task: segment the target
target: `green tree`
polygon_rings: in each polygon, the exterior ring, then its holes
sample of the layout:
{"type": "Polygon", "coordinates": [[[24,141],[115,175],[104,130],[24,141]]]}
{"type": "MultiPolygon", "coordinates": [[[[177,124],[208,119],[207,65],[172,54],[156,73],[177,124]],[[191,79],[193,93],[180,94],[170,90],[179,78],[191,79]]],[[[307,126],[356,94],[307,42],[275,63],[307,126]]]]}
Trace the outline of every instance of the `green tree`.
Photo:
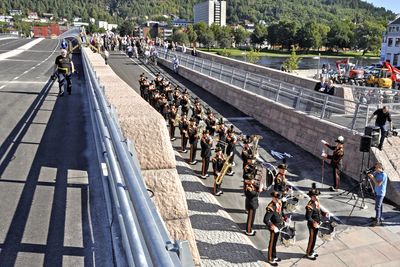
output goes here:
{"type": "Polygon", "coordinates": [[[354,36],[354,34],[351,26],[349,22],[347,21],[340,21],[336,20],[333,24],[327,36],[327,41],[328,39],[327,45],[331,48],[338,50],[341,48],[351,48],[354,36]]]}
{"type": "Polygon", "coordinates": [[[297,37],[297,33],[300,27],[299,23],[295,21],[291,20],[281,20],[283,21],[279,21],[278,26],[279,24],[279,34],[278,43],[287,48],[288,50],[292,45],[296,45],[298,42],[297,37]]]}
{"type": "Polygon", "coordinates": [[[246,31],[244,27],[240,26],[238,26],[233,32],[234,39],[237,46],[239,46],[245,43],[248,37],[249,37],[249,33],[246,31]]]}
{"type": "Polygon", "coordinates": [[[326,37],[328,32],[330,28],[327,26],[323,24],[313,21],[311,21],[304,24],[298,32],[297,37],[298,43],[301,48],[308,49],[315,48],[319,50],[323,45],[326,41],[326,37]]]}
{"type": "Polygon", "coordinates": [[[187,45],[189,42],[188,34],[181,29],[177,29],[173,31],[172,39],[173,41],[179,43],[179,44],[183,44],[187,45]]]}
{"type": "Polygon", "coordinates": [[[213,31],[211,29],[207,29],[205,33],[200,36],[199,37],[199,42],[201,43],[210,50],[210,48],[214,45],[215,41],[215,37],[213,31]]]}
{"type": "Polygon", "coordinates": [[[261,46],[267,38],[267,29],[264,25],[258,24],[255,26],[254,32],[250,35],[251,43],[254,45],[259,45],[261,48],[261,46]]]}
{"type": "Polygon", "coordinates": [[[135,25],[132,21],[126,20],[120,25],[119,24],[117,31],[119,32],[121,36],[129,35],[133,35],[135,30],[135,25]]]}
{"type": "Polygon", "coordinates": [[[253,49],[249,49],[251,50],[247,53],[246,57],[246,61],[250,63],[254,64],[260,61],[261,57],[261,55],[259,51],[253,49]]]}
{"type": "Polygon", "coordinates": [[[193,45],[197,40],[198,37],[196,32],[195,31],[193,27],[193,25],[188,25],[186,32],[188,36],[189,42],[189,43],[193,45]]]}
{"type": "Polygon", "coordinates": [[[297,70],[299,62],[301,58],[296,54],[296,50],[294,45],[292,45],[291,52],[291,54],[289,58],[283,63],[283,67],[290,72],[297,70]]]}
{"type": "Polygon", "coordinates": [[[362,24],[358,25],[358,26],[355,30],[355,35],[358,36],[356,45],[358,49],[362,49],[363,50],[363,54],[364,56],[366,52],[371,51],[378,53],[381,46],[381,38],[380,34],[385,30],[384,26],[380,24],[375,22],[366,21],[362,24]]]}

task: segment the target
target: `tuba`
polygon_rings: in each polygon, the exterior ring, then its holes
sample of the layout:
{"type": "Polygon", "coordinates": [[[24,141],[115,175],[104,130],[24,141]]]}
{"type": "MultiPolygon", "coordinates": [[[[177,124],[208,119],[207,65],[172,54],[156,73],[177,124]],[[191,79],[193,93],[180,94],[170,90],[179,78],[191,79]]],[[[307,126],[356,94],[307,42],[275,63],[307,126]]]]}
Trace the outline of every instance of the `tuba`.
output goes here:
{"type": "Polygon", "coordinates": [[[222,182],[224,177],[228,171],[232,164],[229,162],[230,158],[234,155],[233,154],[232,152],[226,159],[222,168],[215,181],[217,185],[220,185],[222,182]]]}
{"type": "Polygon", "coordinates": [[[249,146],[253,152],[254,157],[257,158],[259,157],[259,151],[258,153],[259,144],[258,146],[259,140],[261,140],[264,138],[260,135],[251,135],[251,140],[252,140],[250,144],[249,145],[249,146]]]}

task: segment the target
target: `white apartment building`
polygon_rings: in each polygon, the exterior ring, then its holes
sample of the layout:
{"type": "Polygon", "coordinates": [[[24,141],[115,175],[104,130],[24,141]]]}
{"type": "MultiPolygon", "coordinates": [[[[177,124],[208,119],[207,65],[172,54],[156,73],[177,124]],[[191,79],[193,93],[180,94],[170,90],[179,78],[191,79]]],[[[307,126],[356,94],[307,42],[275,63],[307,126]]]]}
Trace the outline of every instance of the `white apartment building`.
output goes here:
{"type": "Polygon", "coordinates": [[[209,26],[214,23],[215,23],[221,26],[225,26],[226,24],[226,1],[213,0],[209,0],[204,2],[196,4],[193,9],[194,17],[194,23],[203,22],[207,23],[209,26]]]}
{"type": "Polygon", "coordinates": [[[383,62],[387,60],[389,60],[392,65],[395,66],[399,66],[400,64],[399,55],[400,57],[400,16],[393,21],[389,23],[387,30],[387,32],[385,32],[383,36],[383,40],[381,48],[381,53],[380,58],[381,62],[383,62]]]}

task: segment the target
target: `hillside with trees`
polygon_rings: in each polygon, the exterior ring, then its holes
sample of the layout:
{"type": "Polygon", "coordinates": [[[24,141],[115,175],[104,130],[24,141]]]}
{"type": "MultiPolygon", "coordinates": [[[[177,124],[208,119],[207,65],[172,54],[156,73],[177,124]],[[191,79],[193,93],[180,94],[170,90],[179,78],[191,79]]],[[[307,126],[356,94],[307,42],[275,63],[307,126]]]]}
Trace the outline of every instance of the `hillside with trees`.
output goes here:
{"type": "MultiPolygon", "coordinates": [[[[230,48],[232,44],[239,45],[245,44],[248,37],[255,48],[259,47],[267,41],[275,49],[291,50],[292,45],[302,50],[318,50],[323,47],[331,50],[348,49],[368,51],[378,51],[382,36],[389,21],[395,19],[395,14],[382,8],[376,8],[371,4],[358,0],[288,0],[284,1],[268,0],[228,0],[227,5],[227,23],[231,26],[221,27],[214,25],[210,27],[201,24],[185,30],[181,29],[175,30],[174,37],[175,41],[186,42],[195,40],[208,47],[230,48]],[[232,28],[231,25],[254,23],[256,27],[251,35],[241,26],[232,28]],[[197,34],[195,39],[193,33],[197,34]]],[[[0,0],[0,14],[5,14],[11,9],[21,9],[25,15],[30,11],[35,11],[40,15],[44,13],[53,13],[55,18],[66,18],[70,21],[75,17],[81,17],[84,22],[92,18],[122,25],[130,25],[139,24],[148,19],[170,21],[174,16],[189,20],[193,19],[193,5],[204,0],[59,0],[12,0],[0,0]]]]}

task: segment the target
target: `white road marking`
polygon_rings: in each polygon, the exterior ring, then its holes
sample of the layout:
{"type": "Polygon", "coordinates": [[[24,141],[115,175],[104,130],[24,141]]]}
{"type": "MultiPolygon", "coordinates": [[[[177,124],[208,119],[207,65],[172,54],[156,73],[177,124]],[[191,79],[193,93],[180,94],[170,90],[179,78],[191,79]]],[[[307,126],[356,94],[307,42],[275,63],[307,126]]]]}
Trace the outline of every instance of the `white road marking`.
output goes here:
{"type": "Polygon", "coordinates": [[[0,85],[0,89],[2,89],[7,85],[2,85],[1,87],[0,85]]]}
{"type": "Polygon", "coordinates": [[[14,78],[12,79],[15,80],[16,80],[20,77],[18,76],[14,78]]]}
{"type": "Polygon", "coordinates": [[[136,66],[138,66],[144,70],[146,72],[153,78],[155,78],[155,76],[145,68],[139,64],[137,64],[139,63],[135,61],[134,58],[129,58],[125,53],[121,52],[119,53],[122,54],[123,54],[127,57],[132,61],[138,65],[136,66]]]}
{"type": "Polygon", "coordinates": [[[43,38],[38,38],[18,48],[11,51],[0,54],[0,61],[8,58],[11,57],[15,56],[23,52],[24,52],[30,48],[37,44],[43,40],[45,39],[43,38]]]}
{"type": "MultiPolygon", "coordinates": [[[[41,81],[43,82],[39,81],[0,81],[0,83],[15,84],[45,84],[48,82],[46,81],[41,81]]],[[[5,86],[4,84],[3,86],[5,86]]]]}

